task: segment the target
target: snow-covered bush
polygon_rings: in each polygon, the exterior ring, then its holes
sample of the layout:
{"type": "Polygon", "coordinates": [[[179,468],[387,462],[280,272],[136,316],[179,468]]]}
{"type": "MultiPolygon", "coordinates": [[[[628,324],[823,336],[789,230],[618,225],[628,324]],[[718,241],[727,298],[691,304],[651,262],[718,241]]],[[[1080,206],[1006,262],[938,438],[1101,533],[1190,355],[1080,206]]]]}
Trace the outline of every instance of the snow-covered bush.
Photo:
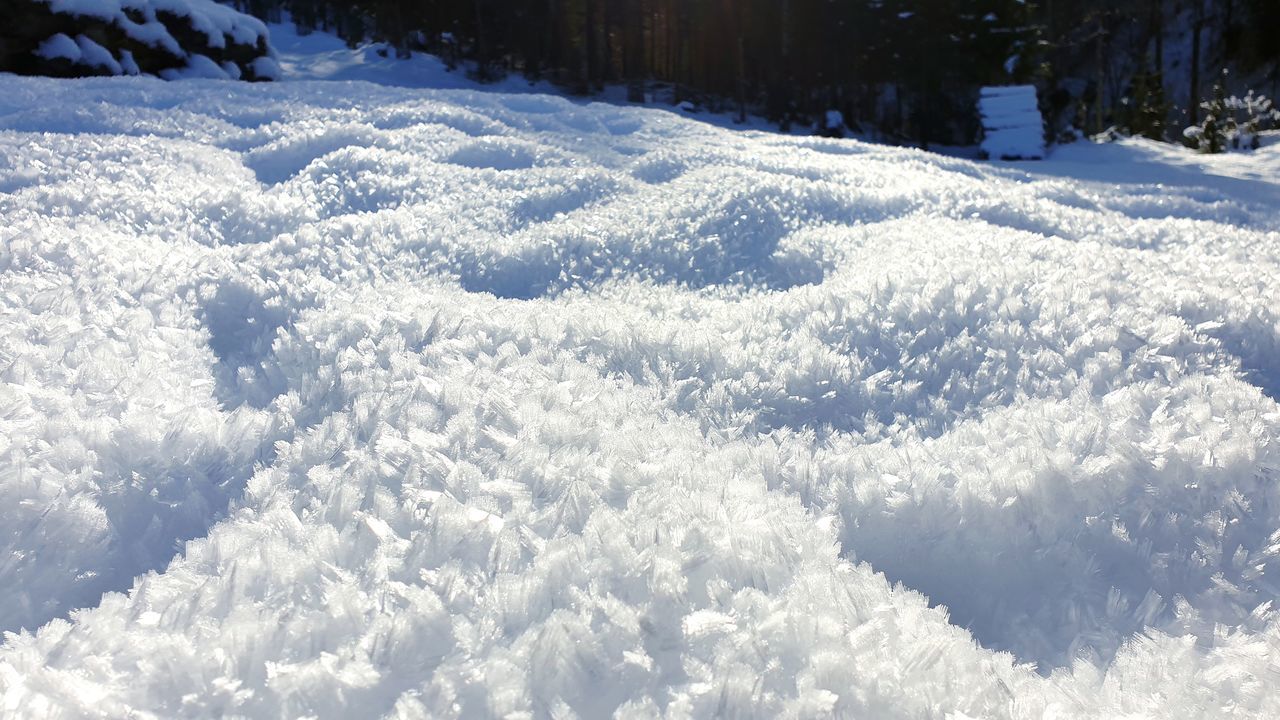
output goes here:
{"type": "Polygon", "coordinates": [[[1184,131],[1184,135],[1191,144],[1203,153],[1214,154],[1223,152],[1228,138],[1227,125],[1229,118],[1224,87],[1226,72],[1213,87],[1213,98],[1201,103],[1200,107],[1206,112],[1200,124],[1187,127],[1184,131]]]}
{"type": "Polygon", "coordinates": [[[1226,97],[1224,86],[1225,72],[1222,80],[1215,84],[1213,98],[1200,104],[1205,113],[1204,119],[1198,124],[1187,127],[1183,134],[1193,146],[1206,153],[1220,153],[1229,147],[1235,149],[1257,149],[1260,144],[1260,132],[1280,125],[1280,112],[1274,108],[1271,100],[1264,95],[1257,95],[1251,90],[1242,98],[1235,96],[1226,97]]]}
{"type": "Polygon", "coordinates": [[[275,80],[279,72],[264,23],[212,0],[7,0],[0,35],[0,70],[21,74],[66,77],[151,74],[167,78],[198,77],[255,80],[275,80]]]}
{"type": "Polygon", "coordinates": [[[833,109],[828,109],[819,120],[818,127],[814,133],[820,136],[831,138],[844,138],[848,129],[845,123],[843,115],[839,110],[833,109]]]}
{"type": "Polygon", "coordinates": [[[1251,89],[1244,98],[1232,96],[1226,100],[1227,108],[1235,113],[1239,119],[1235,122],[1234,132],[1230,137],[1233,148],[1259,149],[1260,144],[1260,134],[1264,130],[1280,126],[1280,110],[1274,109],[1272,100],[1262,95],[1256,95],[1251,89]]]}

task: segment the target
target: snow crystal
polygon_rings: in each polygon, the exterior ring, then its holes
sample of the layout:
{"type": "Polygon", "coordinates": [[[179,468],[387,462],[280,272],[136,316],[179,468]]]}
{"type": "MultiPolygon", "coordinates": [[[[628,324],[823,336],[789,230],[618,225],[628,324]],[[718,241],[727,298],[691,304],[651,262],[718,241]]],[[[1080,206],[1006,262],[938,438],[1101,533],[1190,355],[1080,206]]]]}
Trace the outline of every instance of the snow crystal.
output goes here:
{"type": "Polygon", "coordinates": [[[29,716],[776,717],[1280,717],[1277,575],[1280,564],[1280,206],[1278,145],[1244,157],[1209,158],[1141,143],[1073,148],[1027,172],[864,143],[724,130],[669,112],[473,90],[415,90],[358,83],[168,84],[147,78],[60,81],[2,76],[0,88],[0,540],[1,713],[29,716]]]}

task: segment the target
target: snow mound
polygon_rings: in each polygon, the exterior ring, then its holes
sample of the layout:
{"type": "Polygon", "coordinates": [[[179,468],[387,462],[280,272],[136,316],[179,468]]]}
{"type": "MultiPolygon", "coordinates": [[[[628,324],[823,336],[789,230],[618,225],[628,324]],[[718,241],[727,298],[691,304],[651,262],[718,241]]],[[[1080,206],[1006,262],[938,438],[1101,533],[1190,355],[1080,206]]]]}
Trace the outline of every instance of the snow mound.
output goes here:
{"type": "MultiPolygon", "coordinates": [[[[711,717],[1279,717],[1280,614],[1280,191],[1270,165],[1177,167],[1142,143],[1079,149],[1034,166],[1041,175],[863,143],[722,130],[667,112],[495,93],[384,88],[363,83],[171,84],[145,78],[66,81],[0,76],[0,583],[0,713],[30,717],[711,717]]],[[[48,52],[87,53],[71,35],[48,52]]]]}
{"type": "Polygon", "coordinates": [[[261,21],[210,0],[9,0],[5,10],[5,27],[0,30],[0,71],[65,77],[150,74],[168,78],[197,77],[220,79],[273,80],[281,74],[271,49],[267,28],[261,21]]]}

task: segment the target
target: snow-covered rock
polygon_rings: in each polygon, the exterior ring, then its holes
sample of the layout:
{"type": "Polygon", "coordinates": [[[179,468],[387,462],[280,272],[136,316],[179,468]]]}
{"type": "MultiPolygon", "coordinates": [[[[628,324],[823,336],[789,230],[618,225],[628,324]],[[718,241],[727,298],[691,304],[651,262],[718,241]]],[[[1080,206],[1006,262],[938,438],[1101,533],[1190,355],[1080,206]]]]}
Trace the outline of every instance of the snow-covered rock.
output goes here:
{"type": "Polygon", "coordinates": [[[255,80],[275,80],[279,73],[263,22],[210,0],[7,0],[0,32],[0,71],[61,77],[148,74],[170,77],[185,76],[255,80]]]}

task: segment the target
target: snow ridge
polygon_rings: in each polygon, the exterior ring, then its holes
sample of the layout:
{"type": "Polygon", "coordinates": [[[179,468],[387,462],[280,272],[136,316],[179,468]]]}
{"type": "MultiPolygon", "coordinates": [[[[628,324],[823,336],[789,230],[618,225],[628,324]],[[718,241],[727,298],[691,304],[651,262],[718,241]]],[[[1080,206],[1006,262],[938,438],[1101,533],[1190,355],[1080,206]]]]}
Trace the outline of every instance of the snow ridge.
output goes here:
{"type": "Polygon", "coordinates": [[[489,717],[1278,717],[1280,514],[1280,208],[1275,182],[1166,170],[1162,184],[1084,182],[860,143],[721,130],[667,113],[529,95],[381,88],[361,83],[167,84],[145,78],[59,82],[0,76],[0,493],[1,583],[0,713],[8,716],[489,717]]]}

